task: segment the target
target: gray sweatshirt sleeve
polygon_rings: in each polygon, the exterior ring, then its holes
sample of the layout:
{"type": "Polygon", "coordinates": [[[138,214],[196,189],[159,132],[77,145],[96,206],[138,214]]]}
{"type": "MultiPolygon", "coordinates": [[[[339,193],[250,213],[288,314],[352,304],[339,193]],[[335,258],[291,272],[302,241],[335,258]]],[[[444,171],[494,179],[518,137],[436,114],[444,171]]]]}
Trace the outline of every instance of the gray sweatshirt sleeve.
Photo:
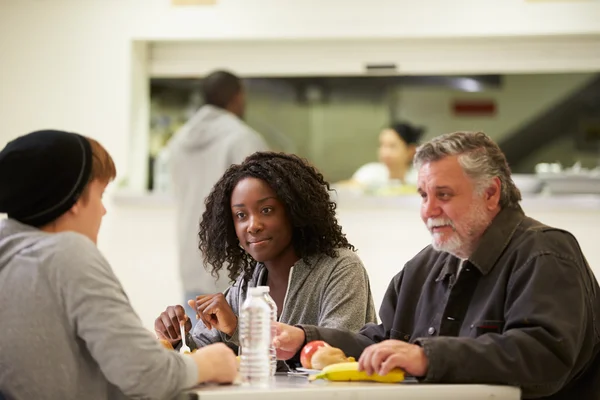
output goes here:
{"type": "Polygon", "coordinates": [[[353,257],[343,257],[332,271],[320,299],[320,310],[318,327],[345,329],[352,332],[358,332],[365,324],[376,321],[376,313],[373,302],[367,273],[359,258],[353,254],[353,257]]]}
{"type": "Polygon", "coordinates": [[[236,140],[231,146],[228,154],[229,162],[236,164],[242,163],[245,158],[256,152],[269,150],[269,148],[262,136],[248,127],[245,127],[243,134],[243,138],[240,140],[236,140]]]}
{"type": "Polygon", "coordinates": [[[382,322],[378,325],[373,323],[369,323],[362,328],[359,333],[356,333],[344,330],[306,325],[299,325],[305,332],[306,342],[317,340],[322,340],[335,347],[342,349],[346,355],[355,357],[358,360],[365,348],[373,344],[378,343],[390,338],[390,331],[392,326],[398,299],[398,288],[400,287],[404,273],[402,269],[392,280],[388,286],[380,308],[380,315],[382,322]]]}
{"type": "Polygon", "coordinates": [[[48,272],[50,283],[55,289],[58,303],[64,308],[71,328],[83,342],[107,379],[128,396],[155,399],[171,398],[186,388],[196,384],[198,375],[197,366],[191,358],[165,349],[142,324],[132,307],[121,285],[108,263],[91,240],[74,233],[65,233],[63,251],[54,255],[48,272]]]}

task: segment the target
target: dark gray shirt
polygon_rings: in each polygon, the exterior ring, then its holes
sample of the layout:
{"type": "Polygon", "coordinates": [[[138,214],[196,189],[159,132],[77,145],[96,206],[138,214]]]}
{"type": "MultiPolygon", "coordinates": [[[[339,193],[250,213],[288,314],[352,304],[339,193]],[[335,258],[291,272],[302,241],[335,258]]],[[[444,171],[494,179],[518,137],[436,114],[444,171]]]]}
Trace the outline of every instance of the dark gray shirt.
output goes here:
{"type": "Polygon", "coordinates": [[[474,254],[464,262],[462,270],[457,277],[457,270],[460,260],[448,253],[435,251],[430,245],[412,259],[390,284],[382,303],[380,313],[381,325],[366,325],[358,335],[328,329],[304,326],[307,341],[320,339],[344,350],[346,354],[359,357],[366,346],[388,339],[395,339],[422,345],[429,362],[427,375],[423,379],[428,382],[506,384],[520,387],[524,398],[567,399],[600,399],[600,288],[575,238],[568,232],[547,226],[527,217],[518,209],[502,209],[484,234],[474,254]]]}

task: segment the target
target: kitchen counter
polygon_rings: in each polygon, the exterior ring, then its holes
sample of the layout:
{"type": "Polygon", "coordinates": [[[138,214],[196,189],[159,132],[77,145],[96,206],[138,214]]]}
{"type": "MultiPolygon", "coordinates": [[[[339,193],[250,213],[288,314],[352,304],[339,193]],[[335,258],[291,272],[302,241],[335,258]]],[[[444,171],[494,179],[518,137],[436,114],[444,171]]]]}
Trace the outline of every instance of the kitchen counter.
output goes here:
{"type": "MultiPolygon", "coordinates": [[[[418,208],[421,200],[418,195],[382,196],[365,195],[348,190],[337,189],[331,196],[340,207],[363,208],[418,208]]],[[[541,194],[528,194],[523,196],[522,205],[524,209],[532,208],[549,210],[553,209],[562,210],[567,209],[583,211],[588,210],[600,210],[600,195],[580,194],[559,195],[541,194]]],[[[174,207],[174,201],[171,194],[144,192],[143,193],[120,190],[113,193],[112,198],[115,205],[132,206],[138,205],[145,206],[174,207]]]]}
{"type": "MultiPolygon", "coordinates": [[[[167,195],[142,195],[122,192],[108,193],[106,204],[109,213],[104,218],[99,240],[100,247],[110,261],[147,327],[152,330],[155,317],[169,304],[176,304],[182,300],[177,266],[176,233],[175,225],[176,217],[173,199],[167,195]],[[148,297],[148,293],[160,293],[160,296],[148,297]],[[142,285],[139,277],[144,276],[142,285]]],[[[369,275],[375,305],[377,309],[391,279],[403,268],[404,264],[431,242],[431,238],[420,217],[420,198],[416,194],[392,197],[379,197],[360,195],[339,190],[334,196],[338,204],[337,213],[339,222],[348,239],[355,247],[369,275]]],[[[573,195],[563,196],[527,195],[521,203],[526,214],[546,224],[568,230],[576,236],[592,269],[600,278],[600,250],[597,245],[598,227],[600,223],[600,196],[573,195]]]]}

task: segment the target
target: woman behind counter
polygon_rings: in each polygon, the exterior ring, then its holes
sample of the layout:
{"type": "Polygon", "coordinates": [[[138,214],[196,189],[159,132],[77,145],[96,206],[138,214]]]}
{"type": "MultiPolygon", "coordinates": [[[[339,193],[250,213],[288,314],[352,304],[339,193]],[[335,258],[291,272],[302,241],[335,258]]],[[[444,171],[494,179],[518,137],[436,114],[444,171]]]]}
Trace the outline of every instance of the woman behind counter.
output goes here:
{"type": "Polygon", "coordinates": [[[412,161],[420,139],[424,133],[424,129],[405,122],[403,123],[396,123],[385,129],[379,134],[379,143],[378,154],[379,162],[374,162],[366,164],[359,168],[354,174],[348,183],[355,185],[366,187],[379,187],[388,185],[394,182],[398,182],[404,185],[416,186],[417,180],[417,174],[412,167],[412,161]]]}

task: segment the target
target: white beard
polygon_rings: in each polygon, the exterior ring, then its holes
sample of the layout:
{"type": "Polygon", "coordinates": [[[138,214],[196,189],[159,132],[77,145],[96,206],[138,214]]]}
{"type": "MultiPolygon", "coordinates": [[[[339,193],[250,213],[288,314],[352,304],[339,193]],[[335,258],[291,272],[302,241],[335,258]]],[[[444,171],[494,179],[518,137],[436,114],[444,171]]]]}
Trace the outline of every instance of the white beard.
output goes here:
{"type": "Polygon", "coordinates": [[[468,258],[474,249],[476,243],[491,221],[486,212],[484,204],[477,198],[473,207],[471,207],[467,215],[463,217],[460,223],[466,229],[461,229],[466,235],[458,233],[455,222],[447,218],[432,218],[427,221],[427,226],[432,234],[432,246],[435,250],[447,252],[457,257],[465,259],[468,258]],[[432,227],[446,225],[452,227],[452,233],[432,232],[432,227]]]}

